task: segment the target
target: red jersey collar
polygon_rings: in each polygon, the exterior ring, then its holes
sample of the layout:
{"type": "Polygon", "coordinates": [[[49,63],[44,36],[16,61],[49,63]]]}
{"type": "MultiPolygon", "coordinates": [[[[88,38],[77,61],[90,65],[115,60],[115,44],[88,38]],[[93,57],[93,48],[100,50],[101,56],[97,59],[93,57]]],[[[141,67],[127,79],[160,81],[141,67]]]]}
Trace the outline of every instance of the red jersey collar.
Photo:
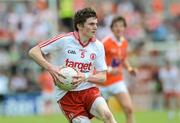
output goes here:
{"type": "Polygon", "coordinates": [[[96,38],[94,37],[89,39],[88,43],[84,45],[80,40],[79,33],[76,31],[74,31],[73,34],[74,36],[83,47],[87,46],[90,42],[95,42],[96,40],[96,38]]]}

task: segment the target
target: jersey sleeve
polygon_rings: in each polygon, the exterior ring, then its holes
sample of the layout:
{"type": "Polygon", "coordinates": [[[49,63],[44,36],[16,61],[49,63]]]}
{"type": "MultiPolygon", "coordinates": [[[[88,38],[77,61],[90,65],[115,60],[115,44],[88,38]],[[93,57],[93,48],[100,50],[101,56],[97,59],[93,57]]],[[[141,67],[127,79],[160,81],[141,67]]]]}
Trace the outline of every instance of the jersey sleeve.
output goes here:
{"type": "Polygon", "coordinates": [[[47,54],[51,53],[55,51],[60,50],[63,48],[64,44],[64,38],[58,38],[54,37],[54,38],[48,40],[40,43],[38,44],[41,49],[42,53],[46,55],[47,54]]]}
{"type": "Polygon", "coordinates": [[[107,67],[105,59],[105,54],[104,47],[105,46],[101,45],[100,46],[97,57],[95,63],[96,72],[97,71],[103,71],[107,70],[107,67]]]}

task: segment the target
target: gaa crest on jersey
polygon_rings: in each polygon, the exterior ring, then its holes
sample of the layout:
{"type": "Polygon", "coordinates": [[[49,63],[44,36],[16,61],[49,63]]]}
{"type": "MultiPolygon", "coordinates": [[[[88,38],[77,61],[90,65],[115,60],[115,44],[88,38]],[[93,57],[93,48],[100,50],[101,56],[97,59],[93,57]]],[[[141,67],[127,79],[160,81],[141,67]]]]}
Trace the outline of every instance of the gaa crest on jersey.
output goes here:
{"type": "Polygon", "coordinates": [[[68,52],[67,50],[68,54],[76,54],[75,50],[68,50],[68,52]]]}
{"type": "Polygon", "coordinates": [[[96,58],[96,54],[95,53],[91,53],[90,55],[90,59],[93,60],[96,58]]]}

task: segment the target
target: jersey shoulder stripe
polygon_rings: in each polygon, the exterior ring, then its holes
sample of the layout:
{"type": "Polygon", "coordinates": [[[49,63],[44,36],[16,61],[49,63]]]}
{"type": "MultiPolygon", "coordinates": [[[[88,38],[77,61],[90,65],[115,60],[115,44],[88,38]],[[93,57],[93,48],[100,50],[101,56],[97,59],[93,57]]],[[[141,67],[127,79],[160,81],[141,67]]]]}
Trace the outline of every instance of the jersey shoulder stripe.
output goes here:
{"type": "Polygon", "coordinates": [[[46,46],[58,40],[59,39],[60,39],[67,36],[73,35],[73,32],[72,32],[65,34],[61,34],[54,37],[48,40],[41,42],[38,44],[40,47],[41,48],[46,46]]]}

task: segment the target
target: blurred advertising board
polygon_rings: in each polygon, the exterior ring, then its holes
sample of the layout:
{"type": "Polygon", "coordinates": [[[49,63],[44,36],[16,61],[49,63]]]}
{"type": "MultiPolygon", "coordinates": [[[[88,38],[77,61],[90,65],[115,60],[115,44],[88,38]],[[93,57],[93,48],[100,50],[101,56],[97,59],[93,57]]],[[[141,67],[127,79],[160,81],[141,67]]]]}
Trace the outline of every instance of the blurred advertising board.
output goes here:
{"type": "Polygon", "coordinates": [[[41,93],[24,93],[26,94],[21,94],[7,95],[4,97],[3,106],[2,105],[3,109],[3,114],[6,115],[12,116],[23,115],[29,115],[40,114],[41,112],[42,107],[41,102],[42,104],[41,97],[41,93]]]}

